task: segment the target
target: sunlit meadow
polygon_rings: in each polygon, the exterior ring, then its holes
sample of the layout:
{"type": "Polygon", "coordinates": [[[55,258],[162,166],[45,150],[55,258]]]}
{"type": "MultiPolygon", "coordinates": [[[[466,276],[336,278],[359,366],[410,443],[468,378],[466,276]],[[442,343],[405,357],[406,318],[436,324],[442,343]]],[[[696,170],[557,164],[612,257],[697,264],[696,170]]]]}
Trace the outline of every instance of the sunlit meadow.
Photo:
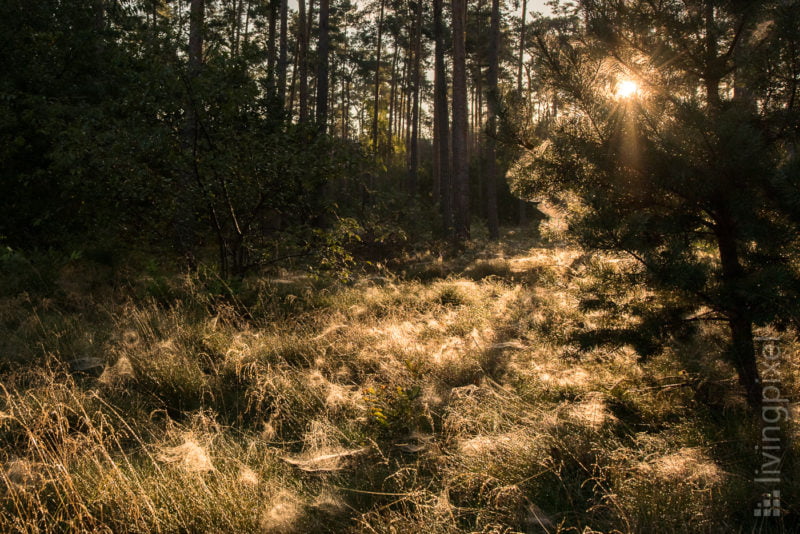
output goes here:
{"type": "MultiPolygon", "coordinates": [[[[477,245],[455,260],[425,252],[342,285],[290,271],[245,280],[237,290],[214,285],[212,276],[138,276],[107,272],[83,259],[65,265],[50,296],[22,292],[5,296],[0,304],[4,360],[0,393],[0,530],[7,532],[95,531],[141,532],[750,532],[751,511],[754,432],[732,370],[718,361],[723,339],[716,326],[703,327],[694,339],[676,341],[645,362],[627,345],[588,349],[574,343],[572,332],[625,319],[578,309],[580,290],[604,272],[631,267],[623,258],[584,255],[559,240],[558,220],[553,221],[533,247],[530,236],[508,235],[504,245],[477,245]]],[[[785,367],[784,386],[788,394],[797,394],[797,367],[785,367]]],[[[797,346],[795,335],[784,334],[788,350],[797,346]]],[[[797,477],[789,465],[783,476],[797,477]]]]}

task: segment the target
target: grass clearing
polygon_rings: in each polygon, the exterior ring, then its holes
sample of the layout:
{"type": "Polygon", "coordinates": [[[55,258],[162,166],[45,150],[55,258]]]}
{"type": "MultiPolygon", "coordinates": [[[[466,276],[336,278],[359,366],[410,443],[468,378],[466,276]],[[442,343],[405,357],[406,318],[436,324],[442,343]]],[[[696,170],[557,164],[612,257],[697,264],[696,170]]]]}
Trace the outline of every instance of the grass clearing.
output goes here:
{"type": "MultiPolygon", "coordinates": [[[[433,257],[427,270],[419,258],[406,276],[363,277],[349,285],[328,284],[283,272],[280,279],[246,279],[237,294],[212,293],[200,278],[178,277],[116,285],[82,281],[79,267],[65,273],[51,295],[14,294],[0,301],[0,337],[3,356],[0,397],[0,531],[263,532],[748,532],[764,526],[751,516],[757,490],[752,481],[758,430],[748,417],[731,368],[717,359],[721,351],[719,327],[704,325],[692,339],[676,340],[644,362],[629,344],[586,349],[574,344],[575,333],[626,319],[579,308],[580,295],[607,269],[619,269],[618,258],[586,258],[575,250],[526,245],[512,238],[506,245],[470,250],[463,259],[445,262],[433,257]]],[[[798,395],[797,336],[781,332],[787,356],[781,385],[791,400],[798,395]]],[[[789,509],[797,503],[796,439],[783,466],[783,499],[789,509]]],[[[796,435],[796,411],[785,435],[796,435]]]]}

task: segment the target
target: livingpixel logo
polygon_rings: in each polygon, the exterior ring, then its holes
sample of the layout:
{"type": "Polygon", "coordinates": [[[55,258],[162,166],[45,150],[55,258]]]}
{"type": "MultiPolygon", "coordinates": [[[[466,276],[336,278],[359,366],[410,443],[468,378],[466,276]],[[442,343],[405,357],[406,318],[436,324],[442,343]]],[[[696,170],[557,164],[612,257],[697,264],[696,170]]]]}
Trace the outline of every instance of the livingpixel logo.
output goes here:
{"type": "Polygon", "coordinates": [[[781,517],[781,498],[780,494],[782,450],[781,435],[782,430],[780,425],[789,419],[788,400],[781,394],[780,371],[782,353],[778,338],[768,337],[758,337],[754,340],[761,345],[758,364],[762,387],[761,426],[761,439],[755,450],[760,453],[760,468],[755,471],[754,482],[770,489],[762,494],[762,499],[756,503],[753,513],[755,517],[781,517]]]}

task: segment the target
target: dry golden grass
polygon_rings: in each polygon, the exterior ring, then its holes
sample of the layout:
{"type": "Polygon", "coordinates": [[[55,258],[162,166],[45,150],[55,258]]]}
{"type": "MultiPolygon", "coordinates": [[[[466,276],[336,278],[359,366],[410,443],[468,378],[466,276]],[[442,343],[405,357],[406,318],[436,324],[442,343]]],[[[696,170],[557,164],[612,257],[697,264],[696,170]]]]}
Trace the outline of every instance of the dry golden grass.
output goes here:
{"type": "MultiPolygon", "coordinates": [[[[629,345],[580,350],[571,341],[572,333],[626,319],[577,309],[581,291],[595,283],[598,269],[621,269],[619,258],[589,258],[574,249],[537,246],[513,238],[450,264],[431,257],[429,271],[418,258],[416,275],[364,278],[349,286],[328,285],[286,272],[278,279],[250,279],[242,285],[250,300],[212,296],[196,278],[176,278],[157,290],[174,296],[171,301],[130,296],[153,282],[136,282],[97,301],[97,273],[82,281],[80,269],[62,271],[55,296],[8,296],[0,302],[0,346],[8,356],[0,369],[0,531],[211,532],[746,532],[751,527],[753,426],[745,415],[730,367],[718,362],[720,332],[711,326],[642,363],[629,345]],[[76,362],[100,362],[79,372],[76,362]]],[[[784,387],[788,396],[798,398],[798,361],[787,358],[784,387]]],[[[788,355],[799,345],[793,333],[782,334],[788,355]]],[[[795,464],[786,463],[786,478],[798,476],[795,464]]],[[[786,502],[797,494],[785,487],[786,502]]],[[[561,235],[556,221],[549,234],[561,235]]]]}

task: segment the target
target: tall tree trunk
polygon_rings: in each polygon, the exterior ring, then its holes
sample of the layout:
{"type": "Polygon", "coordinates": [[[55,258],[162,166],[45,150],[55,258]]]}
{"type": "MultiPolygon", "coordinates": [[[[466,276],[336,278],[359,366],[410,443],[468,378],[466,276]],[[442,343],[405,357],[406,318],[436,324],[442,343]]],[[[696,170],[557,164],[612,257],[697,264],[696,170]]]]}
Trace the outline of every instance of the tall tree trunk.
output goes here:
{"type": "Polygon", "coordinates": [[[522,10],[520,32],[520,36],[517,67],[517,91],[521,98],[522,95],[523,87],[522,79],[523,81],[523,67],[524,61],[525,39],[526,27],[527,5],[527,0],[522,0],[522,10]]]}
{"type": "Polygon", "coordinates": [[[244,0],[234,1],[232,8],[232,19],[233,17],[232,26],[232,57],[236,58],[239,54],[241,29],[241,14],[244,2],[244,0]]]}
{"type": "Polygon", "coordinates": [[[324,134],[327,129],[328,110],[329,58],[329,0],[320,0],[318,54],[317,85],[316,114],[316,120],[318,131],[324,134]]]}
{"type": "Polygon", "coordinates": [[[351,82],[349,78],[345,78],[345,82],[344,105],[345,114],[345,118],[344,133],[343,137],[348,140],[350,136],[350,118],[351,96],[351,82]]]}
{"type": "Polygon", "coordinates": [[[411,165],[411,139],[413,104],[413,89],[412,85],[413,73],[413,52],[409,49],[409,72],[406,81],[404,121],[405,129],[404,136],[406,151],[406,169],[409,169],[411,165]]]}
{"type": "Polygon", "coordinates": [[[452,0],[453,32],[453,126],[452,135],[453,177],[455,197],[454,216],[454,231],[457,242],[462,243],[470,239],[469,184],[469,174],[467,156],[467,95],[465,33],[467,6],[467,0],[452,0]]]}
{"type": "Polygon", "coordinates": [[[309,72],[308,119],[311,122],[316,122],[315,114],[316,108],[315,109],[317,87],[316,72],[318,63],[316,57],[313,65],[310,61],[311,40],[314,30],[315,16],[315,0],[309,0],[307,20],[306,38],[307,63],[309,72]]]}
{"type": "Polygon", "coordinates": [[[381,67],[382,37],[384,16],[385,4],[385,0],[381,0],[377,31],[376,54],[376,64],[374,86],[374,96],[373,100],[374,104],[372,122],[372,147],[374,155],[377,156],[378,152],[379,133],[378,130],[380,81],[381,67]]]}
{"type": "Polygon", "coordinates": [[[438,188],[438,196],[445,232],[449,234],[452,226],[452,185],[450,175],[450,153],[447,84],[445,67],[444,32],[442,17],[442,6],[443,0],[434,0],[434,28],[435,50],[434,83],[434,143],[435,147],[434,162],[434,180],[438,188]]]}
{"type": "Polygon", "coordinates": [[[288,66],[288,0],[281,0],[280,7],[280,17],[281,25],[279,41],[278,78],[277,82],[278,86],[278,102],[282,113],[286,105],[287,76],[288,66]]]}
{"type": "Polygon", "coordinates": [[[297,39],[298,45],[298,53],[299,97],[299,115],[298,122],[302,124],[306,123],[308,116],[308,61],[307,56],[310,22],[306,18],[306,0],[298,0],[298,26],[299,30],[297,39]]]}
{"type": "MultiPolygon", "coordinates": [[[[523,97],[523,72],[525,41],[526,25],[527,7],[527,0],[522,0],[522,9],[518,60],[517,71],[517,92],[521,101],[523,97]]],[[[527,225],[527,210],[526,201],[520,197],[518,202],[519,218],[519,225],[523,226],[527,225]]]]}
{"type": "MultiPolygon", "coordinates": [[[[340,75],[340,102],[341,124],[341,137],[346,140],[348,139],[347,128],[347,114],[349,117],[349,108],[346,108],[346,97],[347,65],[346,63],[348,55],[348,41],[344,40],[340,63],[340,67],[338,71],[340,75]]],[[[347,36],[347,19],[345,18],[344,26],[342,29],[343,34],[347,36]]]]}
{"type": "Polygon", "coordinates": [[[276,62],[277,58],[276,47],[276,41],[278,9],[278,0],[269,0],[268,30],[267,41],[267,86],[270,99],[275,96],[276,84],[276,62]]]}
{"type": "Polygon", "coordinates": [[[289,101],[287,107],[287,117],[290,123],[294,116],[295,104],[297,92],[297,82],[299,63],[299,54],[296,50],[293,60],[292,75],[289,84],[289,88],[290,92],[289,97],[289,101]]]}
{"type": "Polygon", "coordinates": [[[396,35],[395,35],[393,52],[391,78],[390,86],[388,128],[388,147],[387,154],[394,154],[394,131],[396,111],[397,81],[398,82],[397,76],[398,48],[399,48],[396,35]]]}
{"type": "Polygon", "coordinates": [[[487,213],[489,236],[491,240],[499,240],[499,224],[497,200],[497,188],[496,121],[499,104],[498,72],[499,68],[498,56],[500,44],[500,0],[492,0],[491,28],[488,52],[488,92],[487,96],[488,112],[486,144],[487,164],[486,186],[487,190],[487,213]]]}
{"type": "Polygon", "coordinates": [[[406,46],[403,51],[403,67],[401,73],[399,89],[400,95],[397,126],[398,126],[397,135],[398,139],[401,140],[404,147],[404,154],[406,154],[407,144],[405,135],[407,120],[407,115],[408,85],[410,60],[408,47],[406,46]]]}
{"type": "Polygon", "coordinates": [[[472,161],[471,157],[477,159],[477,163],[474,167],[474,177],[472,178],[476,185],[475,192],[477,197],[473,201],[474,205],[478,207],[478,214],[481,218],[486,216],[486,209],[485,196],[486,190],[484,180],[484,168],[483,170],[485,155],[483,152],[483,138],[485,134],[483,127],[483,74],[479,58],[476,58],[478,62],[476,77],[474,78],[475,86],[475,128],[473,137],[474,143],[473,152],[468,155],[468,162],[472,161]]]}
{"type": "Polygon", "coordinates": [[[477,106],[476,104],[475,83],[468,85],[468,108],[469,122],[468,145],[468,162],[474,148],[476,124],[476,112],[477,106]]]}
{"type": "Polygon", "coordinates": [[[753,323],[748,304],[743,296],[745,272],[740,260],[735,237],[735,226],[726,205],[720,200],[715,230],[720,258],[723,288],[726,292],[727,308],[726,313],[731,334],[730,359],[737,371],[739,381],[745,392],[749,405],[754,409],[758,407],[761,396],[759,375],[753,337],[753,323]]]}
{"type": "Polygon", "coordinates": [[[406,155],[407,157],[407,137],[405,133],[407,131],[408,83],[410,66],[411,62],[410,53],[410,45],[404,48],[403,63],[403,67],[400,80],[400,94],[398,114],[399,119],[397,122],[397,137],[402,140],[406,155]]]}
{"type": "Polygon", "coordinates": [[[411,116],[410,159],[408,182],[408,191],[412,196],[418,194],[419,147],[418,139],[419,135],[420,105],[421,66],[422,44],[422,17],[423,9],[421,0],[417,0],[416,11],[416,26],[414,50],[413,77],[413,94],[411,116]]]}

